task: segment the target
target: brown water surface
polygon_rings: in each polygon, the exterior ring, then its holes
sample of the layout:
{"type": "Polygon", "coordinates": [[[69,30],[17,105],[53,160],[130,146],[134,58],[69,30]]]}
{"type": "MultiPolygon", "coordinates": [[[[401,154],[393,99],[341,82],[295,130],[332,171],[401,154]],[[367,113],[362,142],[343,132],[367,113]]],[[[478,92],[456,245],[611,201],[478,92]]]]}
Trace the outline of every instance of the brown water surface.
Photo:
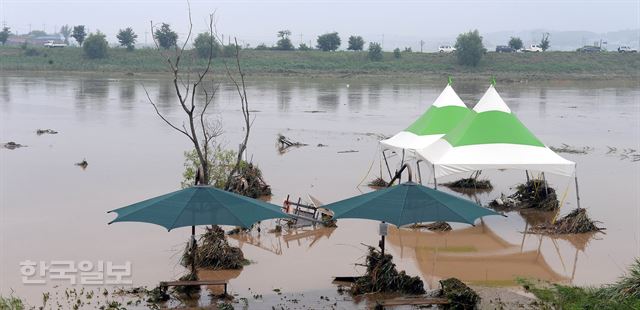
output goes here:
{"type": "MultiPolygon", "coordinates": [[[[43,292],[66,282],[49,281],[46,286],[22,284],[19,263],[26,260],[50,262],[54,260],[131,262],[134,285],[155,286],[159,281],[174,279],[185,272],[177,261],[190,232],[188,228],[168,232],[159,226],[136,223],[106,224],[115,217],[106,211],[178,189],[183,168],[183,152],[190,149],[185,137],[171,130],[153,113],[141,85],[145,85],[163,113],[180,124],[182,115],[168,81],[151,78],[109,78],[75,75],[36,76],[4,73],[0,78],[0,142],[15,141],[28,147],[0,151],[0,294],[7,295],[12,291],[39,306],[43,292]],[[36,135],[37,128],[59,130],[57,135],[36,135]],[[85,170],[73,164],[85,158],[89,164],[85,170]]],[[[442,278],[454,276],[475,284],[513,286],[515,277],[521,276],[582,285],[595,285],[614,281],[640,253],[639,209],[640,163],[632,161],[640,149],[640,91],[636,84],[617,81],[593,82],[551,81],[538,83],[497,85],[498,90],[516,115],[547,145],[591,146],[588,154],[561,154],[577,163],[582,205],[607,228],[606,234],[557,238],[525,234],[526,225],[545,220],[544,216],[510,212],[507,217],[488,217],[474,227],[453,224],[455,230],[446,234],[391,228],[387,246],[399,268],[422,277],[431,288],[442,278]]],[[[357,185],[380,174],[378,140],[405,128],[435,100],[444,83],[403,82],[349,79],[262,79],[249,81],[249,100],[255,117],[248,155],[260,168],[273,189],[272,203],[280,204],[288,194],[305,199],[309,193],[324,202],[340,200],[371,189],[357,185]],[[277,133],[310,145],[279,154],[275,145],[277,133]]],[[[367,250],[363,244],[377,245],[377,222],[362,220],[339,220],[337,228],[286,230],[279,234],[267,232],[276,225],[271,221],[261,223],[262,232],[231,238],[231,243],[241,246],[247,258],[253,262],[240,272],[205,274],[210,277],[230,279],[230,290],[242,296],[264,294],[263,306],[280,303],[274,289],[311,298],[329,296],[346,308],[355,305],[337,293],[331,276],[357,275],[363,270],[354,263],[362,263],[367,250]]],[[[222,119],[225,131],[222,143],[236,149],[242,129],[240,108],[233,86],[222,84],[210,115],[222,119]]],[[[470,198],[486,203],[525,179],[523,171],[484,171],[483,176],[491,179],[495,189],[470,198]]],[[[547,175],[552,186],[564,197],[563,215],[576,206],[573,179],[547,175]]],[[[486,89],[485,83],[457,81],[454,87],[469,106],[473,106],[486,89]]],[[[425,183],[432,178],[423,170],[425,183]]],[[[397,156],[391,159],[395,168],[399,160],[397,156]]]]}

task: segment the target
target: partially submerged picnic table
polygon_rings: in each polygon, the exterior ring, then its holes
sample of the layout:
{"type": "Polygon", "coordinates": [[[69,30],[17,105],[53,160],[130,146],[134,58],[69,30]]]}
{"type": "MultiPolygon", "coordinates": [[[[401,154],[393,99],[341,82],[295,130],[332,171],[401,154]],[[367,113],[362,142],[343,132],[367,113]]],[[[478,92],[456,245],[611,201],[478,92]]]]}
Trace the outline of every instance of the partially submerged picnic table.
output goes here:
{"type": "Polygon", "coordinates": [[[159,285],[161,289],[165,290],[169,287],[182,286],[200,286],[204,285],[209,286],[224,286],[224,294],[227,295],[227,291],[228,281],[226,280],[199,280],[195,281],[162,281],[159,285]]]}

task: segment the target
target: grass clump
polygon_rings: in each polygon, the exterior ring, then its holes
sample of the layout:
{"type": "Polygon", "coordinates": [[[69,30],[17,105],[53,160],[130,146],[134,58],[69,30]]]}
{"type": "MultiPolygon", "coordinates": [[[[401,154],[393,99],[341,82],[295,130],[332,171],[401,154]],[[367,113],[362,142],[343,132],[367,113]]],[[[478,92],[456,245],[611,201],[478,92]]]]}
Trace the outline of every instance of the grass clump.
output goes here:
{"type": "MultiPolygon", "coordinates": [[[[221,269],[239,269],[248,264],[248,260],[246,260],[240,248],[231,246],[226,239],[224,230],[215,224],[212,228],[207,228],[205,233],[201,237],[198,245],[195,251],[195,266],[198,268],[212,269],[216,270],[221,269]]],[[[193,255],[188,244],[184,252],[181,260],[181,264],[186,267],[192,266],[193,260],[193,255]]]]}
{"type": "Polygon", "coordinates": [[[597,221],[593,221],[587,214],[586,209],[582,208],[576,208],[568,214],[551,224],[543,224],[537,225],[531,228],[531,231],[537,233],[560,234],[574,234],[596,232],[604,230],[603,228],[596,226],[597,221]]]}
{"type": "Polygon", "coordinates": [[[532,293],[547,307],[557,309],[640,309],[640,259],[636,258],[633,263],[629,268],[627,274],[623,276],[616,282],[612,284],[599,287],[588,288],[555,284],[547,284],[519,278],[518,282],[528,291],[532,293]]]}
{"type": "Polygon", "coordinates": [[[22,300],[12,295],[8,296],[10,297],[6,297],[0,296],[0,310],[21,310],[25,308],[22,300]]]}
{"type": "Polygon", "coordinates": [[[485,179],[478,180],[477,178],[464,178],[451,182],[442,184],[453,189],[463,189],[470,190],[474,189],[485,190],[489,190],[493,188],[492,184],[489,180],[485,179]]]}
{"type": "Polygon", "coordinates": [[[480,298],[477,293],[457,278],[450,278],[443,280],[439,281],[442,287],[442,297],[448,299],[450,303],[444,307],[446,309],[477,309],[477,305],[480,300],[480,298]]]}
{"type": "Polygon", "coordinates": [[[376,188],[381,188],[390,186],[388,185],[390,184],[381,177],[377,177],[368,183],[368,186],[376,188]]]}
{"type": "Polygon", "coordinates": [[[412,277],[408,275],[403,271],[397,272],[396,265],[392,262],[393,256],[389,254],[383,254],[373,247],[369,247],[369,253],[366,258],[366,271],[365,275],[357,279],[351,289],[351,294],[358,295],[368,293],[395,293],[399,292],[405,294],[425,294],[423,281],[418,276],[412,277]]]}
{"type": "Polygon", "coordinates": [[[427,230],[434,231],[442,232],[451,231],[452,227],[447,222],[441,221],[437,221],[439,222],[435,222],[426,224],[414,224],[409,227],[412,228],[426,228],[427,230]]]}

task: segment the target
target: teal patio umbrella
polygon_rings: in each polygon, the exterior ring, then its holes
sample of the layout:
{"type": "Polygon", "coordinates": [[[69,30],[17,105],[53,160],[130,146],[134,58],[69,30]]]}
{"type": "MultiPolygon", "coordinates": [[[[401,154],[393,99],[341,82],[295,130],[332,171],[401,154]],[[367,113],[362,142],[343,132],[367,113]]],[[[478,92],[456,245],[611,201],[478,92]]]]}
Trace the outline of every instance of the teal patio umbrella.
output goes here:
{"type": "MultiPolygon", "coordinates": [[[[394,224],[399,227],[409,224],[424,222],[435,222],[439,221],[464,223],[473,225],[476,219],[488,215],[502,215],[489,209],[480,206],[472,202],[435,189],[428,188],[419,184],[410,181],[404,183],[357,196],[322,206],[334,212],[334,219],[345,218],[370,219],[394,224]]],[[[380,245],[384,252],[384,234],[380,245]]]]}
{"type": "MultiPolygon", "coordinates": [[[[164,227],[170,231],[175,228],[192,226],[192,246],[195,246],[195,225],[230,225],[248,228],[256,222],[268,219],[289,217],[278,206],[265,202],[226,191],[208,185],[198,185],[173,192],[110,211],[118,215],[110,224],[117,222],[142,222],[156,224],[164,227]]],[[[191,266],[194,272],[195,266],[191,266]]]]}

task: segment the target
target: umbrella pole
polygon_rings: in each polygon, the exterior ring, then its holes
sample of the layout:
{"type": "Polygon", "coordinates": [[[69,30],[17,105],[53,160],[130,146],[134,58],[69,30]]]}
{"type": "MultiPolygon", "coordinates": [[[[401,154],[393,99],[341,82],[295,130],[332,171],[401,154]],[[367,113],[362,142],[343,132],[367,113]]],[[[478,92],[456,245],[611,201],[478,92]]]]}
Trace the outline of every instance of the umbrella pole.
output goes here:
{"type": "Polygon", "coordinates": [[[196,261],[195,263],[196,257],[196,249],[195,230],[195,226],[192,226],[191,233],[191,245],[192,263],[191,270],[192,274],[195,274],[196,272],[196,261]]]}

